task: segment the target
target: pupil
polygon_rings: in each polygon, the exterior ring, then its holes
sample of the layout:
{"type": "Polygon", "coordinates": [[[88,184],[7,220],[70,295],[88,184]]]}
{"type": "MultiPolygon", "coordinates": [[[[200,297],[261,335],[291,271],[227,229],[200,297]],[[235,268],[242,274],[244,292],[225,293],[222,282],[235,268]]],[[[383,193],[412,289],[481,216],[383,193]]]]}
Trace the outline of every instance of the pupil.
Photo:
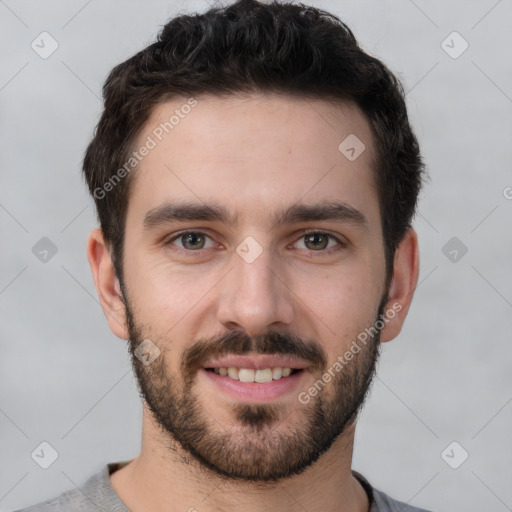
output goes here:
{"type": "Polygon", "coordinates": [[[200,239],[200,234],[199,236],[196,234],[187,234],[189,235],[185,235],[185,245],[189,244],[193,247],[191,248],[196,248],[198,239],[200,239]]]}
{"type": "Polygon", "coordinates": [[[320,246],[322,247],[325,246],[325,242],[326,238],[324,235],[316,234],[309,235],[308,240],[308,241],[313,244],[313,246],[317,248],[320,246]],[[323,238],[324,239],[324,243],[322,243],[318,244],[318,240],[319,238],[323,238]]]}

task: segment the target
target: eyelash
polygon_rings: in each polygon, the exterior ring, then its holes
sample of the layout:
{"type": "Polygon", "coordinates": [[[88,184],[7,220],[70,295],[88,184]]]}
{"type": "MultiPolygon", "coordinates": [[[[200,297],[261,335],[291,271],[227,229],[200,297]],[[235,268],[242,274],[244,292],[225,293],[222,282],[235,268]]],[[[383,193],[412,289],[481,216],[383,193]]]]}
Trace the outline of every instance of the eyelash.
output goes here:
{"type": "MultiPolygon", "coordinates": [[[[341,240],[337,237],[327,232],[321,231],[312,230],[308,231],[303,231],[297,241],[308,235],[317,234],[328,237],[330,240],[335,240],[339,245],[331,248],[317,251],[310,250],[308,252],[313,254],[313,257],[317,257],[334,252],[348,246],[348,243],[341,240]]],[[[174,241],[188,234],[199,234],[211,239],[211,237],[202,231],[184,231],[175,235],[171,238],[164,242],[164,246],[171,246],[174,241]]],[[[174,246],[172,250],[180,254],[190,257],[201,255],[203,251],[209,250],[207,249],[190,250],[178,248],[174,246]]]]}

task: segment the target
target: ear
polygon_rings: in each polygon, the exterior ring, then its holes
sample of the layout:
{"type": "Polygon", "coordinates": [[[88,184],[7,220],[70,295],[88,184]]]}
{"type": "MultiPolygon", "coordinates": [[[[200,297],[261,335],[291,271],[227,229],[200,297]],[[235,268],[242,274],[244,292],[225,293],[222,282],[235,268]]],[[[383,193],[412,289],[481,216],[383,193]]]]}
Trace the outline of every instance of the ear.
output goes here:
{"type": "Polygon", "coordinates": [[[87,243],[87,255],[92,272],[96,288],[102,308],[112,332],[121,339],[128,339],[129,335],[126,323],[125,306],[122,298],[120,284],[115,272],[108,248],[103,236],[101,229],[97,228],[92,231],[89,235],[87,243]]]}
{"type": "Polygon", "coordinates": [[[416,232],[411,228],[409,228],[403,238],[396,250],[394,259],[393,276],[388,295],[388,300],[385,307],[384,316],[385,324],[381,331],[381,342],[386,342],[392,340],[400,333],[409,309],[417,284],[419,272],[419,252],[417,236],[416,232]]]}

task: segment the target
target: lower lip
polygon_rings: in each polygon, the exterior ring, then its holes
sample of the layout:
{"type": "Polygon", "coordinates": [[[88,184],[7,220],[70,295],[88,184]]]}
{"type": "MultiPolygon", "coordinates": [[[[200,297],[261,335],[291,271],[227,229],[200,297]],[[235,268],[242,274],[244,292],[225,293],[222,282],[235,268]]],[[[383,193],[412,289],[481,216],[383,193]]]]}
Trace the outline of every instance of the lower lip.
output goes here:
{"type": "Polygon", "coordinates": [[[274,400],[284,396],[297,389],[306,371],[302,370],[287,377],[265,383],[247,382],[242,382],[231,378],[227,376],[222,376],[207,370],[201,368],[200,373],[205,375],[216,387],[236,400],[255,403],[256,402],[266,402],[274,400]]]}

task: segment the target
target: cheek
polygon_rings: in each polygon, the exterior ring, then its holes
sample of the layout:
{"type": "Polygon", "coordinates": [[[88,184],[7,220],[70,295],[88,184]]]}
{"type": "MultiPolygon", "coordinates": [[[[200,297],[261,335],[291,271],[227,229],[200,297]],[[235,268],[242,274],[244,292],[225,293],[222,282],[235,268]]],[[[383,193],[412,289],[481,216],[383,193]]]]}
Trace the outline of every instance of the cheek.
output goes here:
{"type": "Polygon", "coordinates": [[[182,325],[187,322],[202,305],[207,304],[209,293],[213,290],[220,277],[215,270],[202,269],[172,265],[167,261],[145,262],[139,261],[137,265],[133,264],[130,282],[131,286],[129,293],[133,303],[136,308],[138,320],[147,327],[160,334],[168,332],[171,337],[176,336],[182,325]]]}
{"type": "MultiPolygon", "coordinates": [[[[380,300],[380,290],[374,280],[360,277],[365,274],[351,270],[325,273],[321,276],[310,275],[302,280],[297,293],[306,306],[305,313],[311,320],[318,325],[320,336],[326,341],[326,350],[330,353],[339,352],[367,327],[373,324],[380,300]]],[[[369,275],[368,268],[365,275],[369,275]]]]}
{"type": "Polygon", "coordinates": [[[371,277],[373,273],[369,266],[359,265],[348,265],[337,269],[333,268],[328,271],[304,273],[301,286],[304,290],[302,295],[320,306],[322,311],[336,313],[351,312],[371,310],[379,291],[376,278],[371,277]],[[305,295],[307,289],[309,292],[305,295]]]}

